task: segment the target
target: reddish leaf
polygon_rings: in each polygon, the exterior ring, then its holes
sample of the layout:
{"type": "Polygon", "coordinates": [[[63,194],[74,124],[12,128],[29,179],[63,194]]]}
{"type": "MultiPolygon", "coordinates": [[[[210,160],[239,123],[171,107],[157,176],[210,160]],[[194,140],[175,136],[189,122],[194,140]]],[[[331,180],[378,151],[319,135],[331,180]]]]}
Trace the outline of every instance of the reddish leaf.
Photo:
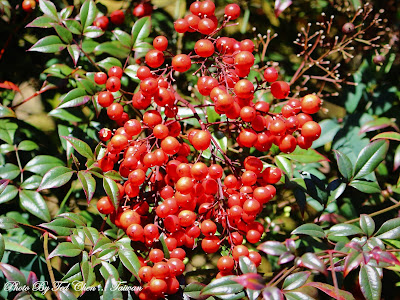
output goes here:
{"type": "Polygon", "coordinates": [[[316,282],[311,282],[306,284],[307,286],[311,286],[316,288],[320,290],[328,295],[333,298],[339,300],[347,300],[354,299],[353,295],[351,293],[341,290],[340,289],[338,294],[337,295],[335,287],[332,286],[324,283],[316,282]]]}
{"type": "Polygon", "coordinates": [[[275,16],[277,17],[286,9],[292,4],[292,1],[290,0],[276,0],[275,3],[275,16]]]}
{"type": "Polygon", "coordinates": [[[393,264],[400,265],[400,263],[398,259],[391,253],[386,251],[382,251],[377,245],[376,247],[374,247],[370,253],[370,256],[372,256],[373,260],[374,258],[379,265],[380,260],[381,261],[389,264],[393,264]]]}
{"type": "Polygon", "coordinates": [[[361,253],[354,251],[349,255],[347,256],[345,260],[344,271],[344,276],[347,276],[349,272],[358,267],[362,261],[363,260],[363,256],[362,253],[361,253]]]}
{"type": "Polygon", "coordinates": [[[302,266],[312,270],[315,270],[326,275],[327,275],[327,272],[326,267],[324,263],[321,259],[317,258],[319,257],[313,253],[306,253],[301,257],[300,262],[300,266],[302,266]]]}
{"type": "Polygon", "coordinates": [[[19,92],[20,92],[20,91],[17,85],[9,81],[3,81],[1,82],[0,83],[0,88],[9,89],[19,92]]]}
{"type": "Polygon", "coordinates": [[[248,273],[231,279],[233,280],[240,284],[244,287],[253,290],[260,290],[264,288],[265,286],[261,275],[254,273],[248,273]]]}
{"type": "Polygon", "coordinates": [[[362,126],[359,133],[361,134],[362,133],[373,131],[389,127],[392,127],[399,131],[399,129],[395,122],[395,121],[385,117],[381,117],[383,118],[378,118],[378,119],[367,122],[362,126]]]}

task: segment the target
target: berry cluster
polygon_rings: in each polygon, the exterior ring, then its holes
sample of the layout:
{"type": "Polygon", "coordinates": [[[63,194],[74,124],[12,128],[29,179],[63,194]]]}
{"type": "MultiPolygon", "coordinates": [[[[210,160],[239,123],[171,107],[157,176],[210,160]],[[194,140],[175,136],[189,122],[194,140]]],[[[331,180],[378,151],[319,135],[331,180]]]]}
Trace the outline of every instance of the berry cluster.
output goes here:
{"type": "Polygon", "coordinates": [[[116,26],[122,25],[124,23],[125,19],[125,15],[123,11],[121,10],[116,10],[111,13],[109,18],[106,16],[100,16],[95,19],[93,23],[94,26],[98,27],[104,31],[108,30],[109,22],[110,22],[116,26]]]}
{"type": "Polygon", "coordinates": [[[253,53],[255,46],[251,40],[238,41],[227,37],[213,38],[229,21],[240,17],[240,7],[235,4],[226,5],[222,23],[219,28],[213,1],[194,2],[190,7],[191,14],[175,22],[175,30],[180,33],[197,31],[205,36],[194,44],[194,53],[167,56],[168,40],[163,35],[153,39],[154,48],[145,55],[145,64],[137,69],[137,76],[140,80],[139,90],[133,94],[131,102],[114,98],[114,93],[120,91],[123,70],[116,66],[109,69],[108,74],[101,72],[95,74],[95,83],[106,87],[97,97],[98,104],[107,109],[107,116],[120,126],[113,132],[105,127],[99,131],[100,140],[106,144],[105,154],[97,163],[104,172],[117,168],[124,179],[123,185],[118,183],[119,191],[119,206],[115,208],[109,197],[102,197],[96,205],[101,214],[110,214],[111,222],[125,231],[132,241],[139,243],[145,248],[139,275],[144,284],[144,288],[139,295],[141,299],[153,299],[178,292],[179,286],[176,276],[183,274],[186,249],[193,249],[199,244],[205,253],[215,253],[222,247],[228,247],[232,256],[222,256],[218,262],[218,277],[232,274],[240,256],[248,256],[257,267],[261,262],[261,255],[243,245],[244,237],[249,244],[259,243],[265,227],[256,220],[264,205],[274,198],[276,191],[274,185],[280,181],[282,173],[278,167],[264,167],[263,162],[255,156],[246,157],[239,168],[235,166],[217,144],[210,131],[212,123],[205,123],[196,113],[195,106],[180,96],[172,86],[175,72],[185,72],[196,65],[200,67],[194,72],[199,75],[196,87],[199,93],[209,100],[216,113],[224,117],[231,134],[236,135],[238,145],[242,147],[254,147],[260,151],[267,151],[274,143],[285,153],[293,152],[297,146],[306,149],[319,137],[322,128],[310,117],[320,109],[321,101],[316,95],[307,95],[300,100],[291,99],[281,105],[281,112],[271,112],[269,103],[254,99],[256,90],[270,91],[276,99],[286,99],[290,91],[289,83],[278,81],[279,74],[274,67],[264,69],[263,78],[256,86],[247,78],[255,62],[253,53]],[[183,134],[178,113],[180,105],[189,108],[200,124],[200,129],[193,128],[187,134],[183,134]],[[219,150],[234,174],[224,175],[225,169],[214,160],[212,164],[200,161],[202,151],[209,149],[214,154],[219,150]],[[130,118],[123,105],[128,105],[143,112],[141,121],[130,118]],[[161,239],[170,252],[168,260],[164,255],[161,239]],[[171,59],[171,64],[162,67],[166,59],[171,59]],[[194,164],[188,161],[199,154],[194,164]]]}

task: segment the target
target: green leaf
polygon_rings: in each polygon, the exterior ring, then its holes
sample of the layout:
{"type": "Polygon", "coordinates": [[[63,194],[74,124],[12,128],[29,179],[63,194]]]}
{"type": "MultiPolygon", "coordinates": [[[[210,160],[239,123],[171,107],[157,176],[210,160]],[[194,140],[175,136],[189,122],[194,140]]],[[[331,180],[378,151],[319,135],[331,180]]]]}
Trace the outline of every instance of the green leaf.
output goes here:
{"type": "Polygon", "coordinates": [[[338,237],[345,236],[358,235],[363,233],[363,231],[358,227],[354,225],[350,224],[339,224],[332,226],[327,232],[327,236],[330,237],[338,237]]]}
{"type": "Polygon", "coordinates": [[[48,113],[48,115],[53,117],[58,118],[65,121],[74,122],[82,122],[82,119],[77,116],[76,115],[71,113],[64,109],[56,108],[58,109],[54,109],[48,113]]]}
{"type": "Polygon", "coordinates": [[[41,39],[32,46],[28,51],[33,51],[45,53],[53,53],[61,51],[66,47],[58,36],[54,35],[50,35],[41,39]]]}
{"type": "Polygon", "coordinates": [[[17,223],[14,219],[7,217],[1,216],[0,219],[0,229],[5,229],[5,230],[14,228],[18,228],[19,227],[17,223]]]}
{"type": "Polygon", "coordinates": [[[215,296],[222,295],[234,294],[238,293],[243,290],[243,286],[232,279],[236,278],[234,277],[236,276],[225,276],[223,277],[218,279],[214,279],[211,283],[204,287],[201,292],[201,295],[217,295],[215,296]]]}
{"type": "Polygon", "coordinates": [[[290,154],[282,154],[281,152],[280,156],[282,156],[288,159],[302,163],[311,163],[325,161],[329,161],[327,158],[315,150],[310,148],[306,150],[298,147],[290,154]]]}
{"type": "Polygon", "coordinates": [[[94,283],[95,279],[94,267],[87,261],[83,261],[81,264],[81,271],[83,279],[83,280],[88,288],[89,287],[94,283]]]}
{"type": "Polygon", "coordinates": [[[303,272],[299,272],[292,274],[285,278],[282,288],[285,290],[293,290],[299,288],[305,284],[311,274],[311,272],[305,271],[303,272]]]}
{"type": "Polygon", "coordinates": [[[51,1],[44,0],[39,0],[39,6],[41,11],[47,16],[57,21],[59,20],[56,7],[51,1]]]}
{"type": "Polygon", "coordinates": [[[85,157],[89,159],[92,159],[93,157],[93,153],[91,149],[88,144],[83,141],[73,137],[66,136],[62,136],[62,138],[66,139],[74,148],[78,153],[85,157]]]}
{"type": "Polygon", "coordinates": [[[25,254],[30,254],[37,255],[37,253],[18,243],[6,239],[4,240],[5,244],[5,250],[10,251],[12,251],[25,254]]]}
{"type": "Polygon", "coordinates": [[[2,193],[6,188],[10,181],[11,180],[1,179],[0,182],[0,196],[2,193]]]}
{"type": "Polygon", "coordinates": [[[123,265],[139,280],[140,280],[138,274],[140,267],[140,263],[138,258],[134,251],[129,249],[124,248],[120,248],[118,252],[119,257],[123,265]]]}
{"type": "Polygon", "coordinates": [[[0,167],[0,177],[4,179],[14,180],[20,173],[20,171],[19,167],[13,164],[9,163],[8,163],[3,166],[0,167]]]}
{"type": "Polygon", "coordinates": [[[293,230],[291,234],[293,234],[300,235],[300,234],[312,236],[312,237],[323,238],[325,237],[325,233],[321,227],[313,223],[307,223],[309,224],[304,224],[293,230]]]}
{"type": "Polygon", "coordinates": [[[74,9],[74,6],[71,5],[71,6],[64,7],[60,12],[60,16],[62,20],[66,19],[70,17],[74,9]]]}
{"type": "Polygon", "coordinates": [[[164,256],[167,259],[171,258],[170,257],[170,252],[165,242],[165,235],[163,232],[159,237],[159,241],[160,241],[163,248],[164,256]]]}
{"type": "Polygon", "coordinates": [[[112,171],[108,171],[103,174],[105,178],[106,177],[109,178],[115,181],[121,181],[122,179],[122,177],[119,172],[118,172],[114,170],[110,170],[112,171]]]}
{"type": "Polygon", "coordinates": [[[54,292],[57,298],[57,299],[62,300],[77,300],[77,299],[71,290],[67,290],[59,289],[54,292]]]}
{"type": "Polygon", "coordinates": [[[353,251],[348,255],[346,256],[344,268],[344,276],[347,276],[349,272],[359,267],[359,266],[363,260],[363,254],[357,251],[353,251]]]}
{"type": "Polygon", "coordinates": [[[111,42],[106,42],[102,43],[95,47],[94,51],[96,55],[99,55],[103,53],[106,53],[115,57],[119,58],[124,59],[129,55],[130,49],[128,49],[122,46],[122,44],[118,41],[109,41],[111,42]]]}
{"type": "Polygon", "coordinates": [[[56,31],[58,35],[65,43],[69,44],[72,42],[73,38],[72,34],[69,29],[66,28],[58,24],[54,24],[54,28],[56,31]]]}
{"type": "Polygon", "coordinates": [[[400,218],[396,218],[384,222],[377,232],[375,234],[376,237],[380,239],[396,239],[400,238],[400,218]]]}
{"type": "Polygon", "coordinates": [[[40,155],[35,157],[26,164],[24,168],[25,171],[30,171],[30,172],[38,174],[43,175],[49,170],[57,166],[61,166],[65,164],[59,159],[55,157],[47,155],[40,155]]]}
{"type": "Polygon", "coordinates": [[[58,235],[63,236],[70,236],[75,228],[77,224],[71,220],[64,218],[58,218],[48,223],[46,223],[40,224],[40,226],[52,231],[58,235]]]}
{"type": "Polygon", "coordinates": [[[18,126],[16,123],[12,123],[7,120],[0,120],[0,139],[11,145],[12,143],[13,145],[14,136],[18,126]]]}
{"type": "Polygon", "coordinates": [[[101,263],[102,265],[100,269],[100,272],[103,278],[106,280],[111,276],[115,278],[116,280],[120,280],[119,273],[117,269],[111,264],[107,262],[103,261],[101,263]]]}
{"type": "Polygon", "coordinates": [[[48,208],[43,198],[38,192],[34,191],[22,190],[23,191],[19,191],[20,203],[21,206],[32,214],[45,221],[49,222],[51,218],[50,215],[48,208]]]}
{"type": "Polygon", "coordinates": [[[13,185],[7,185],[4,190],[0,195],[0,204],[5,203],[14,199],[18,193],[18,188],[13,185]]]}
{"type": "Polygon", "coordinates": [[[396,124],[395,121],[386,117],[382,117],[377,119],[369,121],[362,125],[360,132],[361,133],[367,132],[374,131],[385,128],[390,127],[392,127],[398,130],[400,130],[399,129],[396,124]]]}
{"type": "Polygon", "coordinates": [[[85,171],[79,171],[78,174],[78,178],[81,183],[87,199],[88,203],[88,205],[93,197],[96,187],[96,182],[92,175],[89,173],[85,171]]]}
{"type": "Polygon", "coordinates": [[[3,237],[1,233],[0,234],[0,263],[2,259],[4,254],[5,248],[5,242],[3,237]]]}
{"type": "Polygon", "coordinates": [[[278,156],[275,156],[275,162],[278,167],[290,178],[293,176],[293,172],[292,163],[286,158],[280,155],[276,155],[278,156]]]}
{"type": "Polygon", "coordinates": [[[377,300],[381,299],[382,284],[381,281],[379,274],[375,267],[373,267],[369,265],[363,265],[360,270],[359,276],[359,280],[360,288],[366,300],[377,300]]]}
{"type": "Polygon", "coordinates": [[[326,275],[327,274],[326,267],[323,261],[320,259],[313,253],[305,253],[300,259],[300,265],[309,269],[314,270],[315,270],[326,275]]]}
{"type": "Polygon", "coordinates": [[[57,256],[70,257],[74,257],[80,254],[82,251],[78,246],[73,244],[74,243],[67,242],[63,242],[59,244],[58,244],[56,248],[50,253],[48,259],[50,259],[57,256]]]}
{"type": "Polygon", "coordinates": [[[95,26],[87,26],[89,27],[85,28],[83,35],[89,38],[96,38],[102,36],[104,33],[105,32],[101,29],[95,26]]]}
{"type": "Polygon", "coordinates": [[[84,29],[91,25],[95,19],[96,18],[97,10],[96,6],[93,0],[86,0],[81,7],[80,12],[80,17],[81,23],[84,29]]]}
{"type": "Polygon", "coordinates": [[[252,273],[257,273],[257,268],[255,264],[247,257],[246,256],[242,256],[240,257],[239,258],[239,265],[240,269],[243,274],[252,273]]]}
{"type": "Polygon", "coordinates": [[[369,174],[374,171],[379,164],[383,161],[386,155],[387,151],[389,147],[389,143],[384,140],[379,140],[371,143],[362,149],[356,161],[353,174],[355,179],[361,178],[369,174]]]}
{"type": "Polygon", "coordinates": [[[0,269],[3,273],[6,278],[10,281],[15,281],[17,282],[22,286],[26,285],[26,279],[22,272],[15,267],[11,265],[3,263],[0,263],[0,269]]]}
{"type": "Polygon", "coordinates": [[[306,284],[308,285],[306,286],[311,286],[316,288],[322,291],[331,297],[335,299],[346,300],[355,300],[355,299],[351,293],[339,289],[338,292],[339,292],[337,295],[335,287],[332,286],[328,284],[319,282],[311,282],[306,284]]]}
{"type": "Polygon", "coordinates": [[[151,29],[151,18],[149,17],[145,17],[136,21],[133,26],[132,29],[131,33],[132,37],[132,45],[134,45],[137,43],[142,41],[149,36],[151,29]]]}
{"type": "Polygon", "coordinates": [[[53,168],[46,173],[43,177],[42,181],[38,189],[38,191],[40,191],[44,189],[49,189],[59,187],[67,183],[71,178],[75,171],[74,171],[69,168],[61,166],[60,166],[53,168]]]}
{"type": "Polygon", "coordinates": [[[112,277],[107,278],[104,288],[103,297],[103,299],[123,299],[123,297],[122,292],[115,288],[118,284],[115,278],[111,276],[112,277]]]}
{"type": "Polygon", "coordinates": [[[34,142],[29,140],[23,140],[18,146],[18,150],[25,151],[29,151],[36,150],[40,147],[34,142]]]}
{"type": "Polygon", "coordinates": [[[32,175],[21,184],[21,188],[29,190],[34,190],[38,188],[42,180],[42,177],[37,175],[32,175]]]}
{"type": "Polygon", "coordinates": [[[357,179],[352,181],[351,181],[349,185],[364,193],[372,194],[373,193],[379,193],[382,191],[381,190],[377,182],[376,181],[372,181],[360,179],[358,181],[357,179]]]}
{"type": "Polygon", "coordinates": [[[103,187],[107,195],[112,201],[115,208],[119,207],[118,206],[119,198],[119,190],[117,185],[115,181],[112,179],[105,177],[103,177],[103,187]]]}
{"type": "Polygon", "coordinates": [[[363,73],[368,66],[368,61],[364,60],[361,66],[358,70],[358,71],[353,74],[354,80],[354,82],[358,84],[355,86],[349,86],[344,90],[348,92],[343,94],[347,99],[344,100],[346,110],[350,113],[356,112],[355,111],[361,99],[366,86],[362,81],[362,77],[363,73]]]}
{"type": "Polygon", "coordinates": [[[11,108],[1,105],[0,106],[0,118],[15,117],[15,113],[14,112],[11,108]]]}
{"type": "Polygon", "coordinates": [[[107,71],[112,67],[114,66],[118,66],[122,68],[122,66],[121,61],[113,57],[109,57],[105,59],[104,59],[96,64],[107,71]]]}
{"type": "Polygon", "coordinates": [[[92,227],[84,227],[83,229],[85,233],[85,234],[89,240],[92,244],[93,245],[95,245],[97,242],[100,236],[98,230],[92,227]]]}
{"type": "Polygon", "coordinates": [[[353,175],[353,166],[351,161],[346,154],[343,153],[337,150],[334,150],[335,155],[337,162],[339,171],[343,177],[348,183],[353,175]]]}
{"type": "MultiPolygon", "coordinates": [[[[83,29],[81,23],[76,20],[72,19],[68,19],[70,20],[66,20],[65,23],[66,27],[74,34],[81,34],[81,33],[83,29]]],[[[89,52],[91,52],[90,50],[89,52]]]]}
{"type": "Polygon", "coordinates": [[[67,93],[62,99],[58,107],[59,108],[66,108],[79,106],[84,104],[88,102],[91,98],[87,93],[85,89],[77,88],[76,88],[67,93]]]}
{"type": "Polygon", "coordinates": [[[387,139],[391,140],[400,141],[400,133],[396,132],[383,132],[385,133],[381,133],[373,137],[371,140],[382,139],[387,139]]]}
{"type": "Polygon", "coordinates": [[[76,281],[80,281],[82,280],[82,276],[79,263],[77,263],[73,265],[64,276],[62,279],[62,281],[71,282],[76,281]]]}
{"type": "MultiPolygon", "coordinates": [[[[76,66],[80,56],[81,51],[77,45],[68,45],[67,48],[68,52],[74,63],[74,66],[76,66]]],[[[76,118],[78,117],[73,116],[76,118]]]]}
{"type": "Polygon", "coordinates": [[[1,144],[3,145],[0,145],[0,153],[4,154],[8,154],[7,153],[15,151],[14,145],[5,144],[1,144]]]}
{"type": "Polygon", "coordinates": [[[121,30],[117,29],[113,31],[113,32],[116,37],[121,43],[124,46],[130,49],[131,49],[133,45],[131,36],[127,33],[121,30]]]}
{"type": "Polygon", "coordinates": [[[327,119],[320,121],[319,124],[321,128],[321,134],[319,138],[315,141],[312,144],[312,148],[316,149],[317,148],[325,145],[326,144],[331,143],[334,139],[334,138],[341,127],[335,119],[327,119]]]}
{"type": "Polygon", "coordinates": [[[368,237],[372,236],[375,230],[375,223],[373,219],[369,216],[365,214],[361,214],[360,217],[360,222],[359,220],[360,226],[361,228],[368,237]]]}
{"type": "Polygon", "coordinates": [[[52,28],[55,20],[45,15],[42,16],[38,17],[31,22],[27,25],[25,26],[28,27],[47,28],[52,28]]]}
{"type": "Polygon", "coordinates": [[[196,282],[191,282],[193,283],[190,283],[185,287],[183,292],[185,296],[195,299],[201,299],[205,298],[203,295],[203,298],[200,294],[201,290],[205,287],[205,284],[200,283],[196,282]]]}
{"type": "Polygon", "coordinates": [[[286,247],[284,245],[277,241],[268,241],[259,245],[257,248],[258,249],[270,255],[274,256],[278,256],[282,254],[287,251],[286,247]]]}

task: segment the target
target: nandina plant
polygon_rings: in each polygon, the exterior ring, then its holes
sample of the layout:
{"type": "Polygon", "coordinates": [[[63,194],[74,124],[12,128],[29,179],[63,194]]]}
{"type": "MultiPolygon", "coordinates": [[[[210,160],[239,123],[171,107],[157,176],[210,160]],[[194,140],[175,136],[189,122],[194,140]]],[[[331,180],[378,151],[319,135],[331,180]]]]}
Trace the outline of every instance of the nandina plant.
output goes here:
{"type": "MultiPolygon", "coordinates": [[[[317,22],[307,19],[307,24],[295,38],[293,52],[295,68],[284,66],[291,62],[277,56],[280,35],[255,26],[251,34],[245,28],[264,22],[248,16],[259,14],[250,3],[226,3],[207,0],[188,3],[184,14],[177,13],[173,23],[167,12],[146,1],[139,4],[127,2],[118,10],[87,0],[77,7],[44,0],[37,2],[24,0],[21,8],[30,20],[25,30],[41,35],[31,46],[28,53],[48,53],[48,62],[38,91],[19,102],[12,101],[20,89],[10,81],[3,81],[5,102],[0,106],[2,154],[0,205],[9,210],[0,220],[0,254],[5,298],[42,298],[54,296],[69,299],[101,296],[105,299],[318,299],[327,295],[336,299],[378,299],[392,295],[382,290],[382,277],[388,273],[390,285],[400,265],[398,258],[400,227],[397,179],[389,176],[388,165],[397,173],[400,162],[400,150],[390,145],[400,140],[398,126],[385,101],[387,96],[365,77],[369,71],[389,82],[391,69],[397,67],[393,49],[396,39],[382,16],[369,3],[362,7],[347,7],[346,14],[337,2],[329,8],[343,19],[337,22],[323,11],[317,22]],[[49,115],[57,122],[56,142],[44,139],[25,121],[15,121],[21,107],[38,95],[49,101],[49,115]],[[384,106],[369,103],[365,90],[377,96],[384,106]],[[27,264],[16,259],[38,253],[38,259],[27,264]],[[58,153],[46,152],[53,142],[58,153]],[[365,61],[354,66],[353,57],[365,61]],[[385,56],[394,58],[386,64],[385,56]],[[378,130],[379,134],[365,135],[378,130]]],[[[291,1],[275,1],[275,18],[287,12],[291,1]]],[[[10,52],[8,41],[0,54],[10,52]]]]}

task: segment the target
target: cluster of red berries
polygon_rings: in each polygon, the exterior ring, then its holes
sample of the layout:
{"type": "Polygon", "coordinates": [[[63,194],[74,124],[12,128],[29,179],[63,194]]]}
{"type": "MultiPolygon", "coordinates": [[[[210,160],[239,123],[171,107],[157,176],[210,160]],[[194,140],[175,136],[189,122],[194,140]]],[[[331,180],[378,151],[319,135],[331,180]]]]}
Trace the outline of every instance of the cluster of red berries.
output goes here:
{"type": "Polygon", "coordinates": [[[123,24],[125,20],[125,15],[123,11],[121,10],[116,10],[111,13],[109,18],[106,16],[100,16],[95,19],[93,23],[94,26],[98,27],[104,31],[108,30],[109,22],[110,22],[116,26],[119,26],[123,24]]]}
{"type": "MultiPolygon", "coordinates": [[[[291,99],[284,103],[279,113],[270,111],[270,104],[264,101],[254,101],[255,91],[262,89],[269,90],[276,99],[286,99],[290,91],[289,83],[278,81],[278,71],[271,66],[264,70],[263,79],[256,87],[246,78],[256,60],[253,54],[256,45],[250,40],[239,41],[226,37],[211,38],[219,30],[217,19],[214,14],[215,6],[211,1],[195,2],[190,6],[191,14],[175,22],[175,29],[179,32],[199,32],[207,36],[195,42],[194,53],[173,55],[170,65],[163,67],[168,41],[165,36],[158,36],[153,41],[154,48],[145,55],[146,66],[139,66],[137,76],[140,80],[139,90],[133,94],[131,102],[114,98],[114,93],[120,91],[123,70],[116,66],[109,69],[108,74],[101,72],[95,74],[95,82],[106,87],[97,97],[98,104],[107,109],[107,116],[120,126],[113,132],[105,127],[99,131],[101,142],[107,143],[105,154],[97,163],[104,172],[117,168],[124,179],[124,184],[118,183],[119,193],[119,204],[116,208],[108,197],[104,197],[97,202],[99,213],[110,214],[111,222],[125,231],[132,241],[140,243],[145,249],[146,260],[140,256],[142,264],[139,275],[145,286],[138,296],[142,299],[153,299],[178,292],[179,286],[176,276],[183,274],[186,249],[194,249],[199,243],[205,253],[215,253],[224,245],[230,246],[232,256],[222,256],[218,262],[218,277],[232,274],[240,256],[247,256],[257,266],[262,262],[259,252],[251,251],[243,244],[245,236],[247,243],[255,244],[259,242],[264,231],[264,225],[256,220],[263,208],[276,194],[275,184],[280,181],[283,172],[277,167],[264,167],[263,162],[255,156],[248,157],[242,162],[241,171],[232,166],[234,174],[224,176],[224,168],[217,163],[207,164],[197,159],[195,163],[189,163],[188,157],[194,155],[190,145],[199,153],[209,148],[212,152],[217,148],[208,126],[198,119],[202,127],[183,134],[178,113],[180,105],[190,107],[195,115],[195,107],[182,98],[172,86],[174,72],[186,72],[194,65],[200,65],[197,89],[200,94],[209,98],[216,112],[233,120],[229,129],[237,132],[237,143],[243,147],[254,147],[260,151],[268,151],[274,142],[285,153],[293,152],[297,145],[306,150],[319,137],[321,129],[311,116],[321,108],[321,101],[317,96],[307,95],[300,100],[291,99]],[[130,119],[122,104],[144,111],[141,120],[130,119]],[[165,258],[160,239],[162,233],[170,258],[165,258]]],[[[235,3],[225,6],[225,13],[221,28],[229,21],[240,17],[240,8],[235,3]]]]}

